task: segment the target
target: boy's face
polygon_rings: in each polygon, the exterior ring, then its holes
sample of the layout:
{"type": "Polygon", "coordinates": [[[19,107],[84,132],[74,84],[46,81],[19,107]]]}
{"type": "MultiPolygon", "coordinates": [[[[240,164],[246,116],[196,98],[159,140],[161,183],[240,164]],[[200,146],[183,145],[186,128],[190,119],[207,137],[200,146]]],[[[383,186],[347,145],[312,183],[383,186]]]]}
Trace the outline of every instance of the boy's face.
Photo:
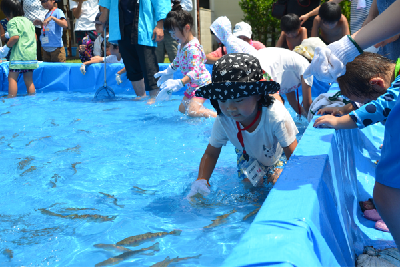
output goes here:
{"type": "Polygon", "coordinates": [[[97,24],[96,22],[95,27],[96,31],[98,35],[103,33],[104,29],[102,24],[97,24]]]}
{"type": "Polygon", "coordinates": [[[323,26],[328,29],[332,29],[336,26],[338,22],[337,21],[335,22],[329,22],[323,21],[323,26]]]}
{"type": "Polygon", "coordinates": [[[113,55],[118,56],[120,55],[119,50],[119,46],[116,44],[112,44],[110,47],[110,54],[113,55]]]}
{"type": "Polygon", "coordinates": [[[54,4],[55,1],[53,0],[41,0],[42,7],[45,9],[51,10],[53,8],[54,4]]]}
{"type": "Polygon", "coordinates": [[[225,116],[229,117],[238,122],[251,123],[254,119],[257,112],[256,107],[257,109],[257,103],[260,98],[261,97],[257,95],[252,95],[254,96],[240,98],[236,99],[222,100],[224,101],[218,100],[219,106],[222,112],[225,116]]]}
{"type": "Polygon", "coordinates": [[[290,38],[293,38],[298,36],[299,35],[299,31],[300,29],[292,31],[289,32],[286,32],[286,36],[290,38]]]}

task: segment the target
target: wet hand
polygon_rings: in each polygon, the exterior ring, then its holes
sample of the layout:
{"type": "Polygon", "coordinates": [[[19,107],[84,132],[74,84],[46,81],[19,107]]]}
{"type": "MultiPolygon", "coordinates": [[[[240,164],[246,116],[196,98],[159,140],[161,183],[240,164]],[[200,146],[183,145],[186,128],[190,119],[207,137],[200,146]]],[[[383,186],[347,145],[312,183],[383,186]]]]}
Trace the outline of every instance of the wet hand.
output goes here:
{"type": "Polygon", "coordinates": [[[203,179],[199,179],[201,180],[197,180],[192,184],[191,189],[188,195],[187,194],[187,198],[191,198],[192,197],[198,193],[204,196],[206,196],[211,192],[210,189],[210,185],[207,180],[203,179]]]}
{"type": "Polygon", "coordinates": [[[301,25],[308,20],[309,17],[305,15],[301,15],[303,16],[299,16],[301,17],[299,18],[301,23],[301,25]]]}
{"type": "Polygon", "coordinates": [[[158,26],[156,26],[153,31],[152,40],[157,41],[155,42],[159,42],[162,41],[164,37],[164,33],[163,28],[161,28],[158,26]]]}
{"type": "Polygon", "coordinates": [[[85,67],[87,66],[84,64],[82,64],[80,68],[81,73],[84,75],[85,75],[86,71],[85,67]]]}
{"type": "Polygon", "coordinates": [[[317,115],[321,115],[330,114],[334,116],[340,116],[345,115],[343,111],[340,107],[327,107],[320,109],[317,113],[317,115]]]}
{"type": "Polygon", "coordinates": [[[332,115],[326,115],[321,117],[320,117],[315,120],[313,127],[318,128],[337,128],[335,127],[339,124],[337,122],[338,118],[332,115]]]}

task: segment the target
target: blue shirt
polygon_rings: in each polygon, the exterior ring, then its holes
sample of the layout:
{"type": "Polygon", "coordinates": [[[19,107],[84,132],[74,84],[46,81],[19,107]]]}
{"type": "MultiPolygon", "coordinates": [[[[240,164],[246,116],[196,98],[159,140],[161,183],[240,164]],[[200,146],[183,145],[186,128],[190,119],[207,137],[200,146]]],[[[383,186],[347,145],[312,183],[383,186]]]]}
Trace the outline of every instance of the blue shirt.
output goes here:
{"type": "MultiPolygon", "coordinates": [[[[63,42],[62,38],[63,32],[63,28],[57,24],[54,20],[51,20],[46,27],[42,27],[45,29],[45,37],[48,37],[49,42],[47,43],[43,43],[43,30],[42,28],[40,39],[42,43],[42,47],[63,47],[63,42]]],[[[50,11],[46,14],[45,19],[46,19],[51,16],[50,15],[58,19],[65,18],[63,11],[57,8],[53,11],[54,12],[50,11]]]]}
{"type": "Polygon", "coordinates": [[[354,120],[357,125],[357,127],[361,129],[367,126],[374,124],[378,122],[385,122],[389,114],[396,104],[400,91],[400,75],[398,75],[393,83],[392,83],[390,88],[388,88],[386,93],[375,100],[369,103],[364,105],[357,110],[353,111],[348,115],[354,120]]]}

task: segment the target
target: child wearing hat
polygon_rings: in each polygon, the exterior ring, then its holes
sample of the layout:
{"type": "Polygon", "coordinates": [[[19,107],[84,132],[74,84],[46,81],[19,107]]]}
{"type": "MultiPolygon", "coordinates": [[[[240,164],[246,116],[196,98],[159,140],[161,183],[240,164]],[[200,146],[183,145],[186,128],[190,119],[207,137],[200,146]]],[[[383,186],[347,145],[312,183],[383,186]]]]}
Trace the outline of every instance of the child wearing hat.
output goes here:
{"type": "Polygon", "coordinates": [[[297,145],[296,135],[298,131],[293,120],[283,104],[269,95],[278,92],[280,87],[277,82],[263,80],[263,73],[259,60],[251,55],[240,53],[232,53],[224,56],[215,63],[212,73],[212,83],[200,88],[196,92],[196,96],[209,99],[216,110],[218,115],[214,123],[209,143],[200,163],[198,178],[192,185],[188,198],[192,197],[198,193],[205,195],[210,194],[210,186],[209,181],[222,148],[229,141],[234,145],[238,154],[238,177],[250,182],[254,185],[261,184],[265,176],[273,179],[272,184],[277,178],[273,178],[274,168],[283,152],[289,158],[297,145]]]}

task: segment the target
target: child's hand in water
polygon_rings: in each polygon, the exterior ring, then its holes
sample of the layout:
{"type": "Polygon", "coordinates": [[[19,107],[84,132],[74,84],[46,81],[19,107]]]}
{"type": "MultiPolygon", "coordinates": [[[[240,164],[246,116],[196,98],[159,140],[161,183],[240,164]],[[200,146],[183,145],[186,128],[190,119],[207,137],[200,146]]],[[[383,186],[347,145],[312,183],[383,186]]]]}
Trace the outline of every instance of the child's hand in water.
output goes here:
{"type": "Polygon", "coordinates": [[[337,122],[339,118],[332,115],[326,115],[320,117],[315,120],[313,127],[318,128],[336,128],[338,124],[337,122]]]}
{"type": "Polygon", "coordinates": [[[188,195],[187,194],[187,198],[191,198],[192,197],[198,193],[204,195],[202,196],[206,196],[211,192],[209,188],[210,186],[207,180],[203,179],[199,179],[192,183],[191,189],[188,195]]]}
{"type": "Polygon", "coordinates": [[[320,109],[317,113],[317,115],[321,115],[330,114],[334,116],[341,116],[346,114],[341,107],[327,107],[320,109]]]}
{"type": "Polygon", "coordinates": [[[81,73],[82,73],[84,76],[86,72],[85,65],[86,64],[82,64],[80,68],[81,73]]]}

